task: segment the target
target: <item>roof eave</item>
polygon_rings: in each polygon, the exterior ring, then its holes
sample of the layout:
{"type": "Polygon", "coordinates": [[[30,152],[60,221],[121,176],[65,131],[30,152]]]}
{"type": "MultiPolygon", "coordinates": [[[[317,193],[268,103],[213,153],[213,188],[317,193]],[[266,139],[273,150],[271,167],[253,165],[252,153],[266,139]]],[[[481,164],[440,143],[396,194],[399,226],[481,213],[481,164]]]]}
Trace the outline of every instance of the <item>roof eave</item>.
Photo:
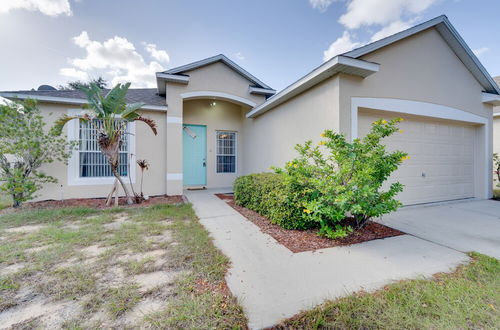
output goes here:
{"type": "Polygon", "coordinates": [[[255,108],[246,115],[247,118],[253,118],[258,116],[287,101],[288,100],[330,77],[339,73],[345,73],[351,75],[359,76],[365,78],[379,71],[379,64],[362,60],[356,59],[342,55],[338,55],[323,64],[309,73],[268,100],[266,102],[255,108]]]}
{"type": "Polygon", "coordinates": [[[237,64],[224,55],[220,54],[205,59],[194,62],[165,71],[162,73],[175,75],[177,74],[189,71],[208,65],[221,61],[243,76],[250,81],[262,88],[271,90],[272,88],[254,76],[237,64]]]}
{"type": "Polygon", "coordinates": [[[270,96],[276,94],[276,90],[263,88],[256,87],[250,86],[249,88],[249,92],[250,94],[261,95],[270,96]]]}
{"type": "Polygon", "coordinates": [[[482,95],[482,103],[489,104],[495,106],[500,106],[500,95],[496,94],[489,93],[483,92],[482,95]]]}
{"type": "Polygon", "coordinates": [[[169,74],[170,73],[158,72],[156,73],[157,89],[159,95],[165,95],[166,93],[166,82],[182,84],[184,84],[184,85],[189,83],[189,76],[185,75],[169,74]]]}
{"type": "Polygon", "coordinates": [[[454,52],[478,81],[486,92],[500,94],[500,90],[494,80],[456,30],[444,14],[435,18],[395,34],[369,44],[345,53],[342,55],[358,58],[398,41],[433,27],[437,28],[436,29],[454,52]]]}
{"type": "MultiPolygon", "coordinates": [[[[52,96],[34,95],[18,93],[8,92],[0,92],[0,97],[2,97],[13,101],[18,100],[31,99],[43,102],[60,104],[75,105],[80,105],[88,104],[88,101],[84,99],[58,97],[52,96]]],[[[167,106],[162,106],[146,104],[141,107],[142,110],[148,110],[166,112],[167,110],[167,106]]]]}

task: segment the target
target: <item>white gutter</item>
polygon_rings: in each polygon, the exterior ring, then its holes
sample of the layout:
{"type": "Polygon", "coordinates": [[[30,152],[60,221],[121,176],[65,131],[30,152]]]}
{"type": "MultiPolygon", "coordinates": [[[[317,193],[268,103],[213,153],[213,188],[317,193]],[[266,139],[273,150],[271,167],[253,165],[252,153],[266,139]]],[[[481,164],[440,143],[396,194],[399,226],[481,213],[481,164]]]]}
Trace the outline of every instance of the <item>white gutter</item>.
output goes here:
{"type": "Polygon", "coordinates": [[[157,79],[158,78],[166,81],[184,84],[188,84],[189,82],[189,76],[172,74],[169,74],[158,72],[156,74],[157,79]]]}
{"type": "Polygon", "coordinates": [[[482,103],[488,104],[496,106],[500,106],[500,95],[496,94],[489,93],[483,92],[482,95],[482,103]]]}
{"type": "MultiPolygon", "coordinates": [[[[11,100],[22,99],[31,99],[44,102],[56,103],[60,104],[83,105],[88,103],[88,101],[84,99],[70,98],[59,97],[51,96],[35,95],[16,93],[4,92],[0,92],[0,96],[11,100]]],[[[167,106],[149,105],[147,104],[143,106],[142,105],[141,109],[165,112],[167,111],[167,106]]]]}
{"type": "Polygon", "coordinates": [[[271,89],[262,88],[251,86],[249,88],[249,92],[250,94],[263,95],[273,95],[277,92],[275,90],[271,89]]]}
{"type": "Polygon", "coordinates": [[[247,118],[253,118],[279,105],[328,78],[338,73],[343,72],[348,74],[360,76],[364,78],[379,71],[379,64],[340,55],[331,59],[315,69],[308,74],[289,86],[266,101],[266,102],[255,108],[246,115],[247,118]]]}

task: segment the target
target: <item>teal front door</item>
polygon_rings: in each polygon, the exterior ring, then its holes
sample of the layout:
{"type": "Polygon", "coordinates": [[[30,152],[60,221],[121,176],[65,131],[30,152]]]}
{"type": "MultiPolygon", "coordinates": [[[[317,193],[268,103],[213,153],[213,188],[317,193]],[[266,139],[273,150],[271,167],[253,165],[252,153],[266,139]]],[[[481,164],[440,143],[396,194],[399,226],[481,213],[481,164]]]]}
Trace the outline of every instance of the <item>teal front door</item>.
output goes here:
{"type": "Polygon", "coordinates": [[[195,125],[183,124],[183,178],[184,186],[206,186],[206,126],[202,125],[195,125]]]}

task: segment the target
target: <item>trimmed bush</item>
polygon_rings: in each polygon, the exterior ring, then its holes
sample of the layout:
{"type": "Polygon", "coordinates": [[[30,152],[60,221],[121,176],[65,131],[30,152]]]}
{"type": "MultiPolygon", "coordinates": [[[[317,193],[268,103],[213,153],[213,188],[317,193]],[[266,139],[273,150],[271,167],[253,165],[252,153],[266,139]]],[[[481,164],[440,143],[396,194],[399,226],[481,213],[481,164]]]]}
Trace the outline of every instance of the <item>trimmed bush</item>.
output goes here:
{"type": "Polygon", "coordinates": [[[238,177],[234,183],[234,198],[236,203],[254,211],[266,217],[273,223],[277,224],[286,229],[298,229],[302,230],[317,227],[317,223],[301,216],[302,208],[301,203],[297,197],[301,194],[293,191],[291,186],[287,181],[284,175],[273,173],[259,173],[238,177]]]}
{"type": "Polygon", "coordinates": [[[344,237],[361,228],[371,219],[391,212],[399,208],[402,204],[394,197],[404,189],[402,184],[395,182],[384,188],[384,184],[392,173],[410,156],[399,150],[388,152],[381,140],[397,132],[403,132],[397,127],[402,118],[396,118],[389,121],[381,119],[373,123],[371,130],[365,137],[349,142],[344,135],[328,130],[321,134],[322,139],[316,147],[309,141],[295,147],[299,156],[286,164],[284,168],[275,168],[275,173],[252,174],[238,178],[234,185],[236,203],[255,211],[286,229],[302,229],[319,228],[319,235],[334,239],[344,237]]]}

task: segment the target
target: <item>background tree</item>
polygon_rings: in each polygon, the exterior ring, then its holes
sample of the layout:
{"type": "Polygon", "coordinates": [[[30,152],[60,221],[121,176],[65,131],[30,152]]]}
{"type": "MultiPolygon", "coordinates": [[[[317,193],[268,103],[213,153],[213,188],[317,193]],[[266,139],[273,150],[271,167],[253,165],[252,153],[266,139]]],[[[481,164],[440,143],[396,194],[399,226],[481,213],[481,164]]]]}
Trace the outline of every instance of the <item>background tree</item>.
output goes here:
{"type": "Polygon", "coordinates": [[[56,160],[66,162],[69,157],[73,143],[68,143],[66,138],[56,136],[53,132],[46,132],[44,128],[45,124],[35,100],[27,100],[23,102],[12,102],[0,105],[0,183],[0,189],[6,192],[12,196],[14,207],[19,207],[22,203],[35,197],[35,193],[40,189],[43,183],[56,183],[56,179],[43,173],[39,169],[43,164],[52,162],[56,160]]]}
{"type": "Polygon", "coordinates": [[[65,115],[58,119],[53,129],[56,134],[61,134],[63,126],[70,120],[79,118],[88,122],[94,129],[100,150],[106,157],[109,163],[112,172],[115,177],[115,183],[106,201],[106,205],[110,206],[113,194],[116,193],[115,204],[118,205],[118,183],[121,185],[126,195],[128,204],[132,204],[133,201],[127,188],[123,181],[119,172],[119,151],[123,141],[127,124],[134,121],[141,121],[147,124],[156,136],[157,130],[156,124],[153,120],[140,116],[138,111],[143,105],[142,103],[126,104],[126,95],[131,83],[122,84],[118,84],[105,95],[97,83],[90,83],[89,87],[81,87],[88,99],[88,105],[84,106],[91,111],[81,117],[72,117],[65,115]]]}
{"type": "Polygon", "coordinates": [[[104,79],[105,78],[99,77],[95,79],[90,79],[89,81],[85,82],[80,80],[69,82],[65,86],[61,85],[57,88],[60,90],[80,90],[83,88],[89,88],[92,83],[97,85],[99,88],[103,89],[107,88],[108,84],[108,82],[104,79]]]}

